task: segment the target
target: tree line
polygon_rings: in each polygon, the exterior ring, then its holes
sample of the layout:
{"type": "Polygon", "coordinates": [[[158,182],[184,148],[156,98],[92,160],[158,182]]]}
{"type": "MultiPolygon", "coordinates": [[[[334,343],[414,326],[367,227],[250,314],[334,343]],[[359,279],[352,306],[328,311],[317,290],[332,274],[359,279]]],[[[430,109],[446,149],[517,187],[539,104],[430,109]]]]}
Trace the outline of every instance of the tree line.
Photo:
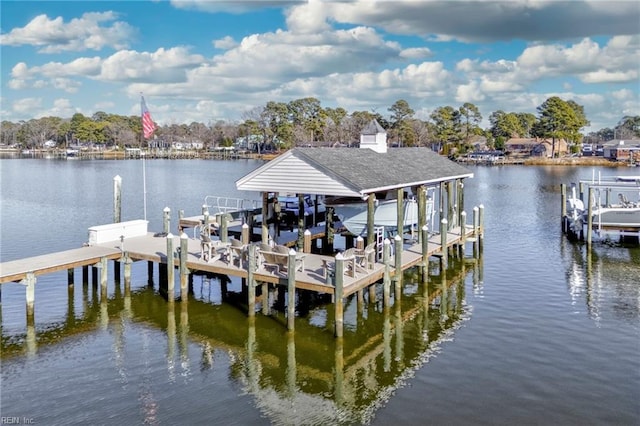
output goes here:
{"type": "MultiPolygon", "coordinates": [[[[640,116],[627,116],[622,118],[614,129],[602,129],[585,136],[579,131],[590,124],[582,106],[571,100],[566,101],[558,97],[550,97],[536,109],[537,114],[516,112],[494,111],[489,117],[490,128],[481,129],[482,114],[477,106],[471,103],[465,103],[459,107],[443,106],[436,108],[426,120],[419,119],[407,101],[400,99],[388,108],[389,115],[384,116],[376,111],[354,111],[350,113],[342,107],[324,109],[317,98],[307,97],[285,103],[270,101],[245,113],[240,122],[219,121],[211,123],[174,124],[159,126],[154,135],[155,142],[199,142],[204,148],[232,146],[238,138],[257,139],[259,149],[270,148],[278,150],[299,146],[334,145],[339,144],[349,146],[359,142],[361,129],[375,118],[387,132],[389,143],[396,146],[431,146],[445,155],[468,152],[478,140],[490,148],[500,150],[508,139],[537,137],[555,140],[563,139],[576,145],[584,139],[590,143],[640,136],[640,116]]],[[[70,119],[47,117],[17,122],[3,121],[1,125],[0,144],[25,148],[42,147],[46,141],[52,140],[60,147],[89,143],[120,148],[146,146],[150,141],[142,141],[141,116],[123,116],[99,111],[89,117],[77,112],[70,119]]]]}

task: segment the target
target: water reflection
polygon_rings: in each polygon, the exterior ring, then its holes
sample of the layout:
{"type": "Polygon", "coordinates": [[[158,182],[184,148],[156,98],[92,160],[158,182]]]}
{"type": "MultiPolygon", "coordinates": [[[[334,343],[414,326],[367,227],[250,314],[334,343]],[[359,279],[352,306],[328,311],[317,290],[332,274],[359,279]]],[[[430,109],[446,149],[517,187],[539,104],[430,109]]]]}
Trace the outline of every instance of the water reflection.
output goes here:
{"type": "Polygon", "coordinates": [[[640,276],[640,249],[615,245],[595,245],[590,251],[586,245],[563,240],[561,250],[570,254],[567,275],[568,288],[573,304],[579,313],[582,306],[586,306],[589,317],[599,325],[608,319],[624,320],[632,324],[637,323],[640,318],[640,288],[637,281],[640,276]]]}
{"type": "Polygon", "coordinates": [[[390,304],[384,305],[382,283],[371,291],[355,295],[345,302],[345,331],[343,339],[333,337],[333,306],[321,297],[299,293],[295,332],[287,332],[283,289],[263,289],[263,304],[273,301],[266,315],[247,316],[245,287],[243,283],[222,279],[195,277],[190,288],[192,293],[187,301],[174,300],[161,291],[144,284],[133,290],[127,281],[122,292],[120,281],[113,282],[110,291],[84,281],[78,296],[70,289],[65,320],[37,330],[33,324],[21,335],[2,335],[2,358],[34,354],[37,346],[64,344],[65,338],[93,330],[105,330],[112,335],[113,368],[123,389],[136,381],[129,375],[136,374],[139,383],[137,406],[146,423],[159,423],[159,400],[151,383],[158,374],[154,360],[159,355],[151,353],[149,326],[166,332],[166,351],[162,356],[168,384],[188,383],[195,374],[215,374],[217,369],[229,369],[224,373],[254,399],[255,406],[274,424],[336,424],[368,422],[380,406],[439,350],[439,343],[449,338],[471,312],[465,304],[465,281],[472,276],[474,292],[481,287],[482,263],[480,259],[453,259],[445,271],[437,261],[430,264],[428,282],[424,284],[419,269],[408,270],[403,277],[402,297],[397,299],[392,291],[390,304]],[[124,338],[132,323],[143,324],[142,347],[135,348],[124,338]],[[132,351],[139,353],[142,371],[132,371],[126,355],[132,351]],[[228,354],[228,364],[214,362],[216,351],[228,354]],[[75,296],[84,308],[76,314],[75,296]]]}

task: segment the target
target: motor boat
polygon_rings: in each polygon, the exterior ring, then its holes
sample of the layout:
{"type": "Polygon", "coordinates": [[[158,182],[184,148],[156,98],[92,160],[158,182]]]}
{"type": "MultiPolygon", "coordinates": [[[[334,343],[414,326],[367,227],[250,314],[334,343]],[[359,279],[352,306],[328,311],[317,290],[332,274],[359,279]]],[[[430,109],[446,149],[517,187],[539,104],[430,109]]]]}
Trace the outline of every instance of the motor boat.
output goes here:
{"type": "MultiPolygon", "coordinates": [[[[591,221],[593,229],[604,234],[617,233],[621,235],[640,235],[640,176],[615,176],[617,177],[602,178],[595,181],[582,182],[586,189],[593,188],[591,204],[591,221]],[[636,201],[630,200],[635,194],[636,201]],[[612,196],[615,190],[617,197],[612,196]]],[[[567,200],[567,215],[569,230],[576,235],[583,235],[589,219],[589,202],[579,198],[576,193],[576,187],[574,183],[571,195],[567,200]]]]}
{"type": "MultiPolygon", "coordinates": [[[[352,234],[358,236],[365,236],[367,232],[368,204],[367,199],[351,197],[327,197],[324,204],[328,207],[333,207],[335,213],[341,221],[344,227],[352,234]]],[[[380,198],[376,197],[374,212],[374,227],[383,227],[385,236],[397,235],[397,203],[395,198],[391,198],[391,191],[380,198]]],[[[410,194],[405,193],[405,197],[403,201],[403,233],[417,231],[418,221],[418,201],[410,194]]],[[[426,205],[426,220],[432,224],[434,215],[434,207],[433,190],[429,190],[426,205]]]]}

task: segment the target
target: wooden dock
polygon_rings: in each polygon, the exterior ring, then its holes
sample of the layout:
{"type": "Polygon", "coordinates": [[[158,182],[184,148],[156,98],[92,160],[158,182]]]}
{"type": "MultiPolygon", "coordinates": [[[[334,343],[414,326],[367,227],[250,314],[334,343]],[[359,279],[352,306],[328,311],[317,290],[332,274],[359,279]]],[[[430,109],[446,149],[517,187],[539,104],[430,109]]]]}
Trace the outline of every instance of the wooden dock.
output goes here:
{"type": "Polygon", "coordinates": [[[68,270],[68,284],[73,286],[74,268],[83,266],[84,282],[88,281],[88,266],[92,267],[94,285],[99,280],[102,292],[106,297],[108,260],[114,261],[114,273],[119,281],[121,264],[124,265],[125,288],[131,279],[131,263],[135,261],[148,261],[149,276],[153,274],[154,265],[159,265],[160,285],[165,287],[168,296],[173,300],[176,267],[179,271],[180,299],[187,302],[189,280],[193,273],[200,272],[239,277],[248,291],[247,310],[249,316],[256,316],[256,287],[261,284],[263,297],[275,286],[286,288],[288,296],[287,308],[288,328],[293,331],[295,314],[295,299],[296,289],[331,295],[335,311],[335,335],[342,338],[344,303],[347,297],[357,294],[358,300],[362,300],[364,289],[369,288],[370,298],[375,296],[375,283],[383,281],[385,307],[390,304],[391,278],[395,283],[394,298],[401,298],[402,271],[415,266],[424,266],[422,276],[426,277],[429,256],[438,256],[445,267],[449,251],[456,247],[461,248],[468,242],[480,243],[482,236],[481,228],[475,220],[473,226],[453,227],[444,234],[428,234],[425,227],[421,235],[428,240],[427,245],[417,241],[404,241],[397,235],[394,241],[395,253],[391,255],[391,241],[385,240],[382,260],[376,255],[375,261],[358,266],[354,260],[339,253],[334,257],[310,252],[297,252],[292,249],[285,256],[288,260],[288,267],[272,268],[261,258],[258,243],[245,243],[244,257],[238,256],[235,260],[224,241],[220,246],[223,253],[207,261],[203,256],[202,239],[189,238],[184,231],[180,236],[148,233],[144,235],[29,258],[0,263],[0,284],[18,282],[26,286],[27,323],[33,325],[36,277],[44,274],[68,270]]]}

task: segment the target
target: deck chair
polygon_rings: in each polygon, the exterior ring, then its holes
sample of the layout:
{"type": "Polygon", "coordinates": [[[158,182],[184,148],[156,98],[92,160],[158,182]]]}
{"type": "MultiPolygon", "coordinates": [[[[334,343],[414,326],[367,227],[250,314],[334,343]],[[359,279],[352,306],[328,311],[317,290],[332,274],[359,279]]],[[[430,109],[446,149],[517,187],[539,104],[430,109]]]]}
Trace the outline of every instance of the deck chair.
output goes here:
{"type": "Polygon", "coordinates": [[[229,253],[230,255],[229,262],[232,266],[237,258],[238,261],[238,267],[242,269],[244,260],[247,258],[247,245],[243,244],[241,241],[235,238],[230,239],[229,253]]]}
{"type": "Polygon", "coordinates": [[[261,256],[263,260],[262,266],[268,270],[273,270],[274,274],[279,274],[280,271],[285,272],[287,271],[288,263],[288,255],[283,255],[285,254],[275,252],[271,247],[267,246],[268,247],[261,247],[259,250],[261,256]]]}
{"type": "Polygon", "coordinates": [[[376,254],[375,247],[376,243],[374,242],[368,244],[364,249],[360,250],[356,250],[355,254],[356,258],[356,266],[361,268],[365,270],[373,269],[376,261],[376,254]]]}
{"type": "Polygon", "coordinates": [[[344,273],[350,275],[354,278],[356,275],[356,266],[357,268],[356,259],[356,254],[358,249],[354,248],[350,248],[345,250],[342,254],[344,261],[344,273]]]}
{"type": "Polygon", "coordinates": [[[211,239],[210,236],[205,233],[200,234],[201,240],[201,259],[206,262],[210,262],[213,258],[214,247],[214,243],[211,239]]]}

